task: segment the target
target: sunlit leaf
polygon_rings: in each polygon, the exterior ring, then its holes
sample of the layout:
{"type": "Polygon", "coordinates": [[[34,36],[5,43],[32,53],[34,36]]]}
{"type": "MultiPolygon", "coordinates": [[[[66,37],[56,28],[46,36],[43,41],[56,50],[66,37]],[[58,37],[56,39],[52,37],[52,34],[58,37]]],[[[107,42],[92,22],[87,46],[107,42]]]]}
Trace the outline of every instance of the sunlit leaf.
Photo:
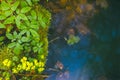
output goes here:
{"type": "Polygon", "coordinates": [[[14,4],[12,4],[11,10],[15,11],[18,6],[20,2],[19,0],[17,2],[16,0],[14,4]]]}
{"type": "Polygon", "coordinates": [[[12,48],[16,46],[16,43],[14,42],[9,44],[8,43],[8,48],[12,48]]]}
{"type": "Polygon", "coordinates": [[[15,16],[11,16],[5,20],[4,23],[5,24],[9,24],[14,23],[15,16]]]}
{"type": "Polygon", "coordinates": [[[30,11],[31,9],[31,7],[24,7],[21,9],[21,13],[26,13],[30,11]]]}
{"type": "Polygon", "coordinates": [[[1,23],[0,24],[0,28],[5,28],[5,25],[1,23]]]}
{"type": "Polygon", "coordinates": [[[9,39],[13,39],[13,35],[10,33],[6,33],[6,37],[9,39]]]}
{"type": "Polygon", "coordinates": [[[0,4],[2,5],[0,6],[2,10],[6,10],[10,9],[10,5],[5,2],[5,0],[3,0],[0,4]]]}
{"type": "Polygon", "coordinates": [[[24,20],[28,20],[25,14],[20,14],[18,15],[20,19],[24,20]]]}
{"type": "Polygon", "coordinates": [[[13,12],[12,10],[7,10],[6,12],[5,10],[5,15],[6,17],[10,16],[13,12]]]}
{"type": "Polygon", "coordinates": [[[17,43],[15,47],[14,48],[13,52],[17,55],[18,55],[22,52],[20,51],[24,48],[19,44],[17,43]]]}
{"type": "Polygon", "coordinates": [[[32,19],[35,19],[36,21],[37,17],[35,10],[32,10],[31,12],[31,16],[34,18],[32,19]]]}
{"type": "Polygon", "coordinates": [[[29,5],[32,6],[32,4],[31,0],[26,0],[29,5]]]}
{"type": "Polygon", "coordinates": [[[5,15],[0,15],[0,20],[4,20],[6,17],[5,15]]]}

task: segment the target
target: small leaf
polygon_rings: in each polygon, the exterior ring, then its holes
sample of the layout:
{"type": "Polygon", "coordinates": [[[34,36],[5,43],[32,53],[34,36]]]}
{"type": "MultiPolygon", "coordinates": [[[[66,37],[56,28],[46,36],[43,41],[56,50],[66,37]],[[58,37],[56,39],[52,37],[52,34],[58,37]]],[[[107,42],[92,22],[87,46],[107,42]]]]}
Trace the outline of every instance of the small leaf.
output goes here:
{"type": "Polygon", "coordinates": [[[28,20],[25,14],[20,14],[18,15],[20,19],[24,20],[28,20]]]}
{"type": "Polygon", "coordinates": [[[5,25],[1,23],[0,24],[0,29],[3,28],[5,28],[5,25]]]}
{"type": "Polygon", "coordinates": [[[29,42],[29,38],[27,37],[22,37],[21,40],[23,42],[29,42]]]}
{"type": "Polygon", "coordinates": [[[14,12],[18,6],[20,2],[18,1],[15,1],[15,2],[12,6],[11,8],[14,12]]]}
{"type": "Polygon", "coordinates": [[[9,44],[8,43],[8,48],[12,48],[16,46],[16,43],[14,42],[9,44]]]}
{"type": "Polygon", "coordinates": [[[0,39],[0,41],[3,41],[5,37],[1,36],[0,39]]]}
{"type": "Polygon", "coordinates": [[[31,7],[24,7],[21,9],[21,13],[26,13],[30,11],[31,9],[31,7]]]}
{"type": "Polygon", "coordinates": [[[29,5],[32,6],[32,4],[31,0],[26,0],[29,5]]]}
{"type": "Polygon", "coordinates": [[[5,15],[6,17],[10,16],[13,12],[12,10],[7,10],[6,12],[5,10],[5,15]]]}
{"type": "Polygon", "coordinates": [[[35,30],[31,29],[30,30],[30,31],[33,37],[38,38],[39,36],[39,35],[35,30]]]}
{"type": "Polygon", "coordinates": [[[15,16],[11,16],[5,20],[4,23],[5,24],[10,24],[14,22],[15,16]]]}
{"type": "Polygon", "coordinates": [[[10,33],[6,33],[6,37],[9,39],[13,39],[13,35],[10,33]]]}
{"type": "Polygon", "coordinates": [[[18,55],[22,52],[20,51],[24,48],[18,43],[17,43],[13,51],[16,55],[18,55]]]}
{"type": "Polygon", "coordinates": [[[1,8],[2,10],[6,10],[10,9],[10,5],[8,4],[3,0],[2,2],[1,0],[1,8]]]}
{"type": "Polygon", "coordinates": [[[20,29],[20,22],[21,24],[20,20],[20,16],[18,16],[15,18],[15,22],[16,24],[18,29],[20,29]]]}
{"type": "Polygon", "coordinates": [[[4,20],[6,17],[5,15],[0,15],[0,20],[4,20]]]}
{"type": "Polygon", "coordinates": [[[16,56],[13,56],[12,59],[14,61],[18,61],[20,59],[16,56]]]}
{"type": "Polygon", "coordinates": [[[37,17],[35,10],[32,10],[31,12],[31,16],[34,18],[32,19],[35,19],[36,21],[37,17]]]}
{"type": "Polygon", "coordinates": [[[33,47],[33,51],[36,52],[38,51],[38,48],[37,47],[33,47]]]}

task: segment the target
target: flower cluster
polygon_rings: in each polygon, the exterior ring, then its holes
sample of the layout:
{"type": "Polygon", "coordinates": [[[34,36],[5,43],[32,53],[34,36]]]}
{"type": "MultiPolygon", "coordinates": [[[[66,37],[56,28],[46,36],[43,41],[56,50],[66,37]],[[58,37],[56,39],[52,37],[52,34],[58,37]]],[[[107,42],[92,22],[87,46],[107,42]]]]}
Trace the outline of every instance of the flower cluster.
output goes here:
{"type": "Polygon", "coordinates": [[[44,62],[38,61],[37,59],[33,59],[33,61],[30,61],[26,58],[28,57],[24,57],[19,61],[22,63],[19,64],[14,68],[12,70],[13,73],[17,73],[21,71],[25,71],[29,72],[36,71],[40,73],[44,70],[44,65],[45,67],[44,62]]]}
{"type": "Polygon", "coordinates": [[[12,60],[6,59],[3,61],[3,65],[8,68],[10,68],[12,62],[10,61],[12,60]]]}

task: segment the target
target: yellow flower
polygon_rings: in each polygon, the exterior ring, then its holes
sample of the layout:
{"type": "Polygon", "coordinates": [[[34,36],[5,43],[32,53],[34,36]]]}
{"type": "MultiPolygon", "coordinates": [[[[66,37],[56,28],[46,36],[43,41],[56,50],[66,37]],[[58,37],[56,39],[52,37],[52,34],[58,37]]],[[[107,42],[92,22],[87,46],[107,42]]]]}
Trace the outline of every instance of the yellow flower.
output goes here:
{"type": "Polygon", "coordinates": [[[38,72],[42,72],[44,69],[45,68],[38,68],[38,72]]]}
{"type": "Polygon", "coordinates": [[[18,73],[18,69],[17,71],[14,67],[12,70],[13,73],[18,73]]]}
{"type": "Polygon", "coordinates": [[[39,67],[44,67],[45,63],[44,65],[44,62],[39,62],[39,67]]]}
{"type": "Polygon", "coordinates": [[[44,55],[41,55],[41,59],[44,59],[45,58],[44,55]]]}
{"type": "Polygon", "coordinates": [[[27,58],[28,57],[23,57],[21,60],[21,62],[26,62],[27,58]]]}
{"type": "Polygon", "coordinates": [[[5,80],[10,80],[10,78],[5,78],[5,80]]]}
{"type": "Polygon", "coordinates": [[[6,58],[3,62],[3,65],[6,66],[9,60],[7,59],[6,58]]]}
{"type": "Polygon", "coordinates": [[[3,65],[7,67],[10,67],[11,65],[11,61],[9,59],[5,59],[3,62],[3,65]]]}
{"type": "Polygon", "coordinates": [[[1,76],[0,79],[1,80],[3,80],[1,76]]]}
{"type": "Polygon", "coordinates": [[[33,66],[32,65],[31,70],[35,70],[35,66],[33,66]]]}
{"type": "Polygon", "coordinates": [[[35,58],[34,61],[35,66],[38,66],[38,62],[35,58]]]}
{"type": "Polygon", "coordinates": [[[22,63],[22,69],[25,70],[27,66],[26,63],[22,63]]]}

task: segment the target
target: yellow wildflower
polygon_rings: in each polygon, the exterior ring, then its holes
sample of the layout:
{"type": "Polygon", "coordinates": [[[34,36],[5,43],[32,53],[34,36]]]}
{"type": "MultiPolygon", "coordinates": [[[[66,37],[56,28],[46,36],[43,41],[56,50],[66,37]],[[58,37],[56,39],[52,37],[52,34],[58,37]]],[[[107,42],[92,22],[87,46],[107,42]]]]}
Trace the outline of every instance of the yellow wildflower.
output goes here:
{"type": "Polygon", "coordinates": [[[41,59],[44,59],[45,58],[44,55],[41,55],[41,59]]]}
{"type": "Polygon", "coordinates": [[[45,68],[38,68],[38,72],[42,72],[44,69],[45,68]]]}
{"type": "Polygon", "coordinates": [[[32,65],[31,70],[35,70],[35,66],[33,66],[32,65]]]}
{"type": "Polygon", "coordinates": [[[14,67],[12,70],[13,73],[18,73],[18,69],[17,71],[14,67]]]}
{"type": "Polygon", "coordinates": [[[0,79],[1,80],[3,80],[1,76],[0,79]]]}
{"type": "Polygon", "coordinates": [[[10,67],[11,65],[11,61],[9,59],[5,59],[3,62],[3,65],[7,67],[10,67]]]}

